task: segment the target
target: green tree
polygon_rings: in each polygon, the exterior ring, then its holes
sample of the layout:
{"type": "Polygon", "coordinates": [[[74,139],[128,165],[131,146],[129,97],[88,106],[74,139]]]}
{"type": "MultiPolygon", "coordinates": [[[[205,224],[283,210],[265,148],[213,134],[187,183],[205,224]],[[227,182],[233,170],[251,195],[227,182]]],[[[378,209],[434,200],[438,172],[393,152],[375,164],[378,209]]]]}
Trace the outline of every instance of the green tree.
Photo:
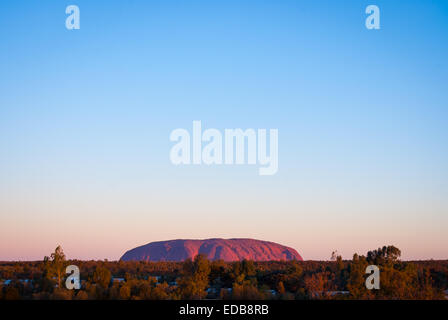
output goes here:
{"type": "Polygon", "coordinates": [[[349,275],[348,279],[347,288],[349,291],[352,298],[359,299],[367,299],[371,298],[372,294],[371,290],[367,290],[365,286],[365,270],[368,264],[364,256],[360,256],[355,253],[352,261],[349,265],[349,275]]]}
{"type": "Polygon", "coordinates": [[[211,269],[210,264],[205,255],[200,254],[195,257],[194,262],[190,259],[186,260],[183,264],[182,275],[179,281],[179,287],[182,298],[187,299],[200,299],[204,298],[207,294],[205,290],[209,283],[209,276],[211,269]]]}
{"type": "Polygon", "coordinates": [[[83,290],[79,290],[74,299],[77,300],[87,300],[88,298],[88,294],[83,290]]]}
{"type": "Polygon", "coordinates": [[[401,256],[401,252],[399,249],[392,245],[388,246],[384,246],[381,248],[376,249],[378,250],[369,251],[367,254],[367,261],[372,264],[378,265],[382,265],[399,261],[399,257],[401,256]]]}
{"type": "Polygon", "coordinates": [[[255,276],[256,272],[256,269],[253,261],[244,259],[242,262],[242,271],[246,276],[247,277],[251,277],[255,276]]]}
{"type": "Polygon", "coordinates": [[[46,276],[54,276],[57,278],[57,282],[58,288],[61,288],[61,283],[63,276],[65,273],[65,268],[67,264],[65,255],[61,247],[62,246],[57,246],[54,253],[51,254],[50,257],[45,256],[44,258],[45,272],[46,276]]]}
{"type": "Polygon", "coordinates": [[[111,279],[112,276],[110,271],[107,268],[103,267],[97,267],[93,275],[93,282],[94,282],[102,287],[102,288],[107,289],[109,286],[111,279]]]}
{"type": "Polygon", "coordinates": [[[246,280],[240,281],[242,279],[238,279],[233,285],[232,290],[232,299],[239,300],[261,300],[266,298],[266,294],[260,291],[254,283],[250,281],[246,280]]]}
{"type": "Polygon", "coordinates": [[[164,283],[160,283],[156,285],[156,287],[152,289],[150,299],[153,300],[166,300],[170,299],[169,290],[169,286],[165,281],[164,283]]]}
{"type": "Polygon", "coordinates": [[[124,300],[128,300],[130,298],[131,294],[131,289],[129,285],[126,284],[122,286],[121,287],[119,290],[119,299],[124,300]]]}

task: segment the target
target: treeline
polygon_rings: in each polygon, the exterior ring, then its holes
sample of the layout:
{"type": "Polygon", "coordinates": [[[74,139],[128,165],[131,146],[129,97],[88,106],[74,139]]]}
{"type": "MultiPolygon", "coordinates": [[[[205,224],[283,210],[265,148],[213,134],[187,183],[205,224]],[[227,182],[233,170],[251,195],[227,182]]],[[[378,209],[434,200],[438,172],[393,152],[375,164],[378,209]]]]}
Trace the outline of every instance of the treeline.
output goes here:
{"type": "Polygon", "coordinates": [[[66,260],[62,248],[58,247],[51,255],[38,262],[0,262],[0,299],[12,300],[23,299],[53,299],[58,300],[83,299],[269,299],[446,299],[448,285],[448,260],[410,261],[400,261],[400,250],[392,246],[385,247],[370,251],[364,256],[355,254],[352,260],[343,260],[340,256],[334,255],[331,261],[275,261],[261,262],[247,261],[237,262],[209,261],[202,254],[184,262],[143,262],[66,260]],[[81,290],[67,290],[65,284],[67,275],[65,271],[68,265],[76,265],[80,268],[81,290]],[[367,277],[366,266],[374,264],[380,268],[380,289],[367,290],[365,283],[367,277]]]}

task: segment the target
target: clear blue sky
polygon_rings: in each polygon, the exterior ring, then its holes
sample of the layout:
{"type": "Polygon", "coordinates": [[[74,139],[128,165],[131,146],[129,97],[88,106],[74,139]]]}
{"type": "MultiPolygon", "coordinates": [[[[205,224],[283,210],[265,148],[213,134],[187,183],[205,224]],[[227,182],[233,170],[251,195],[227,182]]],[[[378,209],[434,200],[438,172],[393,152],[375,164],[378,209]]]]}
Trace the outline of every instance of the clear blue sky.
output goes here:
{"type": "Polygon", "coordinates": [[[45,1],[1,1],[0,13],[0,260],[39,259],[61,244],[70,258],[116,259],[129,248],[152,241],[177,238],[250,237],[293,245],[305,259],[327,259],[336,248],[345,258],[391,243],[401,248],[405,259],[448,258],[448,1],[114,1],[45,1]],[[254,166],[175,167],[169,162],[170,132],[179,127],[191,130],[192,120],[201,120],[204,128],[279,128],[279,171],[275,176],[261,177],[254,166]],[[381,30],[366,30],[364,9],[370,4],[377,4],[381,11],[381,30]],[[81,12],[81,30],[65,29],[65,6],[77,4],[81,12]]]}

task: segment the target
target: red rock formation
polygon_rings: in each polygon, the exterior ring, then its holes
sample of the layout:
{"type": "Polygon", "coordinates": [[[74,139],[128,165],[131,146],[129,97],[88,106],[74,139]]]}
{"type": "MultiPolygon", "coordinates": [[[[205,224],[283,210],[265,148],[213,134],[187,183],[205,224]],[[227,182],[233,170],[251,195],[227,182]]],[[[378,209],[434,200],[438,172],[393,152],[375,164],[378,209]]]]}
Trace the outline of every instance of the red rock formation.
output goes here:
{"type": "Polygon", "coordinates": [[[258,261],[281,260],[303,260],[295,249],[271,242],[251,239],[207,239],[203,240],[176,240],[153,242],[127,251],[120,259],[126,261],[136,260],[139,261],[182,261],[188,258],[193,258],[199,254],[204,254],[211,260],[216,260],[221,259],[225,261],[240,261],[244,259],[258,261]]]}

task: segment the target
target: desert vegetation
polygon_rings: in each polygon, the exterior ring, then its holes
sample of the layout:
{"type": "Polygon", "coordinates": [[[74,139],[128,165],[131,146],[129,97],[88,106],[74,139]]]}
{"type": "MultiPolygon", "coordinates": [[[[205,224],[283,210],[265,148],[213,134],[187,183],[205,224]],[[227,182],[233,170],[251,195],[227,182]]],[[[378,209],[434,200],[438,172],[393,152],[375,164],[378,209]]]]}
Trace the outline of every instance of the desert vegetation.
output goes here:
{"type": "Polygon", "coordinates": [[[210,261],[201,255],[183,262],[93,261],[67,260],[61,247],[57,247],[52,254],[41,261],[27,262],[0,262],[0,299],[11,300],[23,299],[84,300],[130,299],[134,300],[155,299],[339,299],[445,299],[448,286],[448,260],[400,261],[401,251],[393,246],[385,246],[361,255],[355,254],[351,260],[343,260],[338,254],[333,254],[331,261],[278,261],[256,262],[247,260],[236,262],[210,261]],[[381,274],[379,290],[367,290],[365,286],[365,268],[372,263],[380,267],[381,274]],[[76,265],[80,268],[81,290],[68,290],[65,286],[66,273],[65,268],[69,265],[76,265]]]}

